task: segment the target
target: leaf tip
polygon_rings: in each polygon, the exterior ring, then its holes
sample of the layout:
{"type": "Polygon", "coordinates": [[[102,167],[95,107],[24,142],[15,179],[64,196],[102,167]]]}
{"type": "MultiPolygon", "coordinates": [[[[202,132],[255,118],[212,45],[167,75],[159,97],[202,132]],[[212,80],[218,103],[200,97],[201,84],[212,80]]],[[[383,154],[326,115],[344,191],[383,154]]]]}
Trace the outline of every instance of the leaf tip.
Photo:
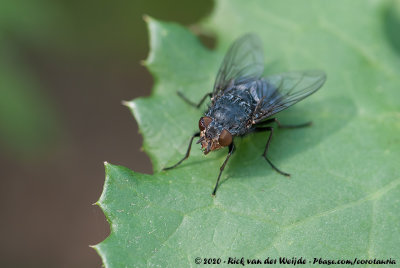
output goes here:
{"type": "Polygon", "coordinates": [[[96,250],[97,249],[97,245],[87,245],[91,248],[92,248],[96,250]]]}
{"type": "Polygon", "coordinates": [[[108,167],[109,167],[109,163],[106,161],[103,162],[105,170],[107,171],[108,167]]]}
{"type": "Polygon", "coordinates": [[[105,254],[103,254],[100,244],[96,244],[98,245],[89,245],[89,247],[94,249],[98,254],[101,257],[103,264],[102,268],[103,267],[109,267],[108,263],[107,262],[107,258],[106,260],[105,254]]]}
{"type": "Polygon", "coordinates": [[[129,101],[126,101],[125,100],[121,101],[121,103],[122,105],[127,107],[131,107],[131,105],[129,101]]]}
{"type": "Polygon", "coordinates": [[[150,22],[152,19],[152,17],[148,16],[150,15],[145,14],[144,13],[142,17],[143,19],[146,23],[150,23],[150,22]]]}
{"type": "MultiPolygon", "coordinates": [[[[123,106],[128,107],[130,110],[131,108],[132,113],[135,109],[135,104],[134,100],[130,101],[123,101],[121,102],[123,106]]],[[[136,120],[138,120],[138,119],[135,115],[136,120]]]]}
{"type": "Polygon", "coordinates": [[[109,162],[105,161],[103,162],[106,174],[109,172],[111,166],[112,166],[109,162]]]}

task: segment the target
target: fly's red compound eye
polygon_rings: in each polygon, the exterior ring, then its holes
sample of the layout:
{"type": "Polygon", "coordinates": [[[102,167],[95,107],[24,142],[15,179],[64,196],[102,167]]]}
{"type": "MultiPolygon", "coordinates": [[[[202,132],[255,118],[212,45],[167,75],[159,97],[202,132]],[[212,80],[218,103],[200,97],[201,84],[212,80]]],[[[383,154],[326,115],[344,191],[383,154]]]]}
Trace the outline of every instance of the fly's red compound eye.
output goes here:
{"type": "Polygon", "coordinates": [[[219,139],[218,141],[220,145],[224,147],[225,146],[229,146],[232,142],[232,136],[230,132],[228,130],[224,129],[223,129],[219,137],[219,139]]]}
{"type": "Polygon", "coordinates": [[[212,122],[212,119],[209,117],[201,117],[199,121],[199,127],[200,131],[202,131],[206,129],[208,125],[212,122]]]}

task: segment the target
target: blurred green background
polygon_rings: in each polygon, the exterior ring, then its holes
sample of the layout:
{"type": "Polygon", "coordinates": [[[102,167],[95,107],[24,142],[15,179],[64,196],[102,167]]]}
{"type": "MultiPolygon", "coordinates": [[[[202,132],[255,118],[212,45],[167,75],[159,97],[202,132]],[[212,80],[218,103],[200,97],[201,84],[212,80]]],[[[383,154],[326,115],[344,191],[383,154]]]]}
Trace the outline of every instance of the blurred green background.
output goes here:
{"type": "Polygon", "coordinates": [[[101,261],[96,252],[87,245],[101,242],[110,231],[100,208],[91,205],[99,198],[104,181],[103,161],[124,165],[138,172],[150,173],[152,169],[147,156],[139,150],[142,142],[135,122],[127,108],[121,105],[121,101],[151,94],[152,77],[140,63],[148,54],[148,33],[142,17],[145,13],[158,19],[174,21],[188,26],[197,22],[212,10],[212,1],[160,1],[138,1],[12,0],[0,0],[0,138],[0,203],[2,214],[0,224],[0,267],[101,267],[101,261]]]}

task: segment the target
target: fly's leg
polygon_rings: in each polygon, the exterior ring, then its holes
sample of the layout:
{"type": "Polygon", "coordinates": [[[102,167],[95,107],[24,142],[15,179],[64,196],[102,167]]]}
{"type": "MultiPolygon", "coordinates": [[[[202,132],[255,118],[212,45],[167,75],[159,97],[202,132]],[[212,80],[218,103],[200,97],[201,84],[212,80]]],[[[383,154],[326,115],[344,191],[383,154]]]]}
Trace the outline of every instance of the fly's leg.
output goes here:
{"type": "Polygon", "coordinates": [[[284,125],[279,122],[277,118],[271,118],[259,124],[262,125],[266,124],[265,125],[276,122],[279,128],[298,128],[307,127],[312,125],[312,122],[310,121],[302,124],[294,125],[284,125]]]}
{"type": "Polygon", "coordinates": [[[232,142],[229,146],[229,151],[227,156],[224,162],[220,168],[219,176],[218,177],[215,187],[212,193],[212,196],[215,196],[218,186],[220,178],[225,167],[230,157],[233,153],[235,149],[234,143],[232,142]]]}
{"type": "Polygon", "coordinates": [[[275,166],[267,157],[267,154],[271,140],[273,133],[273,128],[271,127],[261,127],[255,129],[257,132],[262,131],[268,131],[270,132],[267,143],[266,144],[265,149],[263,155],[262,155],[274,170],[281,174],[285,176],[290,176],[290,174],[282,171],[275,166]]]}
{"type": "Polygon", "coordinates": [[[192,106],[196,108],[199,108],[204,101],[205,101],[207,97],[212,97],[212,93],[208,93],[201,99],[199,103],[195,103],[190,100],[179,91],[177,92],[178,96],[179,96],[187,103],[192,106]]]}
{"type": "Polygon", "coordinates": [[[167,170],[172,169],[176,167],[189,157],[191,149],[191,147],[193,140],[195,137],[199,137],[200,136],[200,132],[195,133],[192,137],[191,137],[188,148],[187,147],[187,151],[184,157],[178,162],[174,165],[169,167],[163,168],[163,170],[167,170]]]}

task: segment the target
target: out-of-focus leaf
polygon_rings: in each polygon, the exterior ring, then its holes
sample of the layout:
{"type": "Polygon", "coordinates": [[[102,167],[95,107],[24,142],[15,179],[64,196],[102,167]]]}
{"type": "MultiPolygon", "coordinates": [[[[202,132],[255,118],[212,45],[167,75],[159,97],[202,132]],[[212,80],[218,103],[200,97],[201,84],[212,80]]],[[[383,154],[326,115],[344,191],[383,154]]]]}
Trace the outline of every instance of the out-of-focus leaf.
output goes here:
{"type": "Polygon", "coordinates": [[[29,157],[38,157],[39,154],[49,149],[60,136],[61,132],[56,109],[50,102],[50,98],[41,91],[39,83],[32,76],[23,66],[10,59],[9,55],[5,55],[11,51],[0,46],[0,54],[4,60],[0,62],[0,145],[3,151],[5,150],[16,156],[29,157]]]}

